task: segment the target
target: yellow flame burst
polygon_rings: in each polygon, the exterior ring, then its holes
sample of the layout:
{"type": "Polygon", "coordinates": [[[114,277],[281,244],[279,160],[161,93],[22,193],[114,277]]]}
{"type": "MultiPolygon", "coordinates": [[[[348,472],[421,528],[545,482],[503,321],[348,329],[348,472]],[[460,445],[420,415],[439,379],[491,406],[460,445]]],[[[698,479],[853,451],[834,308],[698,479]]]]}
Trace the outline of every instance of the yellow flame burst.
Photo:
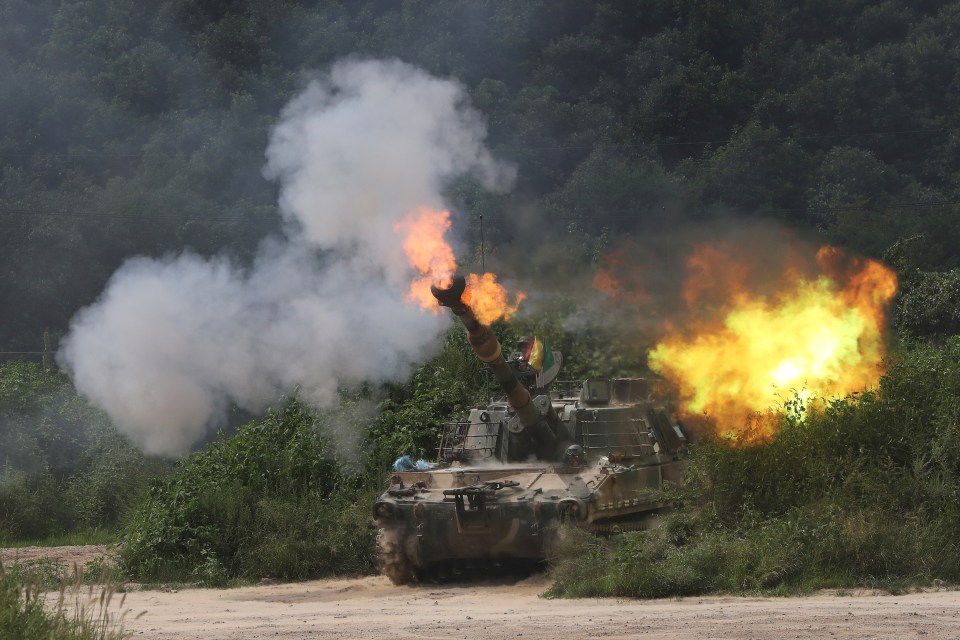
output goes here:
{"type": "MultiPolygon", "coordinates": [[[[649,354],[650,367],[672,382],[679,391],[685,413],[708,416],[722,435],[731,436],[741,444],[775,436],[776,421],[751,421],[750,417],[770,410],[780,400],[795,393],[804,401],[811,397],[829,398],[842,396],[875,385],[883,372],[885,308],[896,292],[896,274],[875,260],[855,261],[850,272],[807,279],[792,276],[784,290],[768,296],[737,290],[716,321],[699,327],[694,331],[675,331],[663,338],[649,354]]],[[[824,248],[817,257],[825,267],[840,255],[833,248],[824,248]]]]}

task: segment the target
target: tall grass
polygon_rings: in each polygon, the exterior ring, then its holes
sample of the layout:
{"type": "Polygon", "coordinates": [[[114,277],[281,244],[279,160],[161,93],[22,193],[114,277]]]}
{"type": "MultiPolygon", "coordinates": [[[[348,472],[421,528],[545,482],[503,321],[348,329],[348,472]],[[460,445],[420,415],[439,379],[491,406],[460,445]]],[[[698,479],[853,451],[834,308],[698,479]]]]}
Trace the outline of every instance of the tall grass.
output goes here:
{"type": "Polygon", "coordinates": [[[823,587],[869,586],[895,590],[936,581],[960,582],[960,542],[955,535],[960,525],[960,338],[939,346],[920,344],[908,346],[893,363],[877,390],[811,407],[804,421],[784,414],[778,438],[761,446],[733,447],[718,441],[701,442],[694,451],[684,486],[672,496],[676,507],[654,531],[627,534],[595,544],[587,555],[568,542],[554,564],[554,595],[605,595],[655,597],[722,592],[754,592],[795,593],[823,587]]]}
{"type": "Polygon", "coordinates": [[[125,595],[115,609],[121,612],[118,616],[110,612],[115,592],[112,586],[81,588],[82,578],[78,571],[72,581],[62,580],[57,598],[51,606],[39,577],[31,572],[25,573],[7,571],[0,563],[0,640],[120,640],[129,636],[123,630],[124,613],[123,609],[125,595]]]}
{"type": "Polygon", "coordinates": [[[96,528],[91,528],[33,538],[25,538],[10,540],[0,537],[0,542],[3,546],[12,548],[37,546],[38,547],[73,546],[92,545],[107,545],[117,543],[121,537],[118,532],[110,529],[96,528]]]}

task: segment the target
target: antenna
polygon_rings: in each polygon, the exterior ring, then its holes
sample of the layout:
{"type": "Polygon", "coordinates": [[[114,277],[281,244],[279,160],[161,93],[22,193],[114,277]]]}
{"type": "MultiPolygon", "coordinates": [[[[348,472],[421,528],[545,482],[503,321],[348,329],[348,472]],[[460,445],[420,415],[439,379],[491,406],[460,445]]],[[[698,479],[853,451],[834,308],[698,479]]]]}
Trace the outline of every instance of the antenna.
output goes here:
{"type": "Polygon", "coordinates": [[[481,252],[481,273],[485,273],[484,247],[484,242],[483,219],[482,213],[479,217],[480,225],[480,236],[481,244],[480,248],[481,252]]]}

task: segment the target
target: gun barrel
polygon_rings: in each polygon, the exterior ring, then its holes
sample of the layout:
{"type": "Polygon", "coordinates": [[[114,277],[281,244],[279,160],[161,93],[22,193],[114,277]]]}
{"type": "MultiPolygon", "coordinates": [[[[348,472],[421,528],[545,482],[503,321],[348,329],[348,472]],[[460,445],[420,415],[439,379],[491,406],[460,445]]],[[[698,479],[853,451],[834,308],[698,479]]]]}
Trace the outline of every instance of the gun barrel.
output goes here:
{"type": "Polygon", "coordinates": [[[537,424],[543,417],[531,400],[531,396],[527,389],[521,384],[503,356],[502,348],[491,328],[477,319],[473,311],[461,298],[467,286],[462,275],[455,275],[449,288],[442,288],[432,284],[431,291],[440,305],[450,308],[467,330],[469,341],[478,358],[487,364],[506,395],[509,404],[517,413],[522,424],[527,427],[537,424]]]}

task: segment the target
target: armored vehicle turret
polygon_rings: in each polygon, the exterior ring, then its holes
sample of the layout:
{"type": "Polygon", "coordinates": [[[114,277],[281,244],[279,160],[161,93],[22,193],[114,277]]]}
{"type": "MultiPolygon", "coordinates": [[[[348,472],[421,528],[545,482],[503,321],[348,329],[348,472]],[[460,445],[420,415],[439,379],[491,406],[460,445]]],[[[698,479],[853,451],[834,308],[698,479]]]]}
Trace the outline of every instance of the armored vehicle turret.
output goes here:
{"type": "Polygon", "coordinates": [[[666,407],[652,399],[650,383],[644,379],[589,380],[576,385],[556,382],[563,355],[550,350],[537,372],[520,351],[507,359],[490,327],[479,322],[470,307],[461,300],[466,284],[458,275],[449,288],[433,288],[434,297],[458,317],[478,358],[487,364],[503,391],[504,397],[472,410],[464,421],[446,424],[439,449],[439,463],[426,469],[410,464],[397,466],[386,491],[377,501],[372,512],[379,528],[378,549],[381,569],[396,585],[412,581],[429,570],[457,563],[540,561],[548,554],[557,524],[565,522],[598,532],[649,527],[662,506],[655,493],[666,482],[680,481],[687,436],[666,407]]]}

